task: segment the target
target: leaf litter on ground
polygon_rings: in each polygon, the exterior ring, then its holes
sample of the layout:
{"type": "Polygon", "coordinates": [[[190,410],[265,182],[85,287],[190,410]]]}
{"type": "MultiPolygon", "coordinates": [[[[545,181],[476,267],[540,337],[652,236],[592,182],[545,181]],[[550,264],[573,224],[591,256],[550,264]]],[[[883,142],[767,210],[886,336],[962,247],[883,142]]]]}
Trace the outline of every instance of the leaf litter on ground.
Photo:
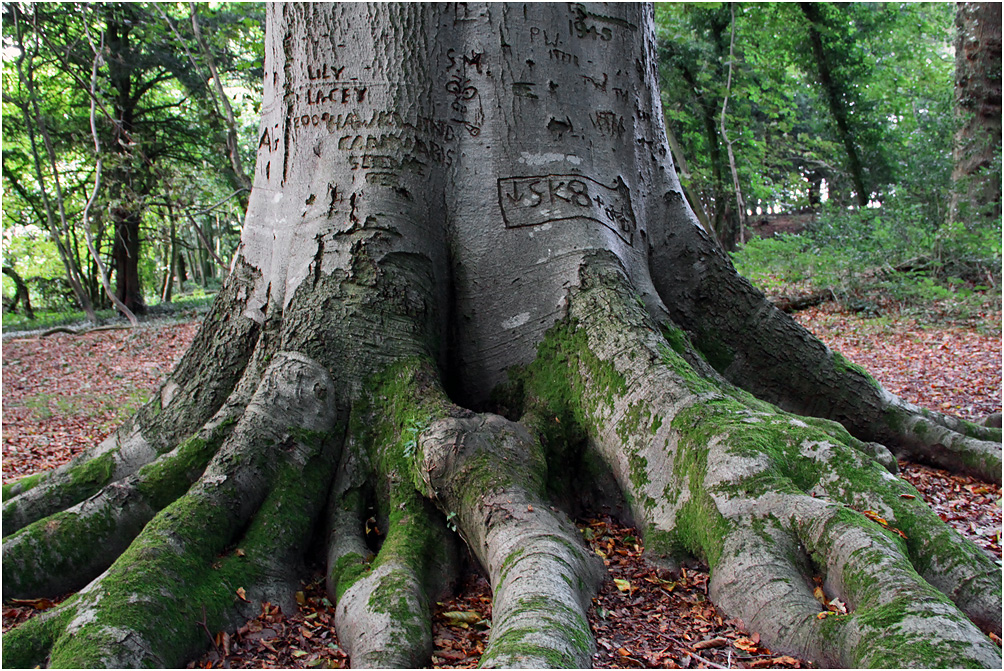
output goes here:
{"type": "Polygon", "coordinates": [[[894,315],[871,318],[841,311],[837,303],[827,303],[795,313],[795,319],[833,349],[863,367],[889,391],[915,404],[970,420],[977,420],[1001,410],[1002,361],[1001,356],[1001,312],[983,315],[978,325],[963,326],[952,324],[934,327],[920,323],[916,319],[894,315]]]}
{"type": "MultiPolygon", "coordinates": [[[[3,346],[3,482],[57,466],[100,439],[156,390],[193,339],[199,323],[8,341],[3,346]]],[[[577,521],[585,540],[604,562],[608,575],[590,609],[589,620],[598,646],[592,662],[598,668],[805,668],[808,662],[768,650],[755,632],[748,632],[719,612],[707,597],[707,568],[693,564],[674,573],[649,561],[637,531],[607,516],[597,515],[577,521]]],[[[988,316],[989,328],[927,327],[894,316],[870,321],[826,305],[797,313],[796,318],[828,344],[867,369],[888,389],[919,405],[973,419],[1001,410],[1000,312],[988,316]]],[[[234,632],[206,632],[208,652],[190,668],[343,668],[350,663],[334,632],[334,609],[323,590],[322,572],[316,568],[297,595],[297,613],[283,614],[277,605],[261,604],[261,613],[234,632]]],[[[999,559],[1001,555],[1001,495],[998,486],[901,461],[901,474],[948,524],[999,559]]],[[[434,668],[474,668],[490,637],[491,593],[486,579],[473,567],[464,573],[456,594],[433,607],[434,668]]],[[[3,606],[3,632],[69,596],[12,602],[3,606]]],[[[822,598],[821,611],[838,611],[843,602],[822,598]]]]}
{"type": "Polygon", "coordinates": [[[8,340],[3,343],[2,426],[3,483],[39,471],[55,468],[101,440],[153,394],[187,349],[198,328],[198,322],[178,324],[147,326],[126,330],[100,331],[77,336],[59,334],[47,337],[8,340]]]}

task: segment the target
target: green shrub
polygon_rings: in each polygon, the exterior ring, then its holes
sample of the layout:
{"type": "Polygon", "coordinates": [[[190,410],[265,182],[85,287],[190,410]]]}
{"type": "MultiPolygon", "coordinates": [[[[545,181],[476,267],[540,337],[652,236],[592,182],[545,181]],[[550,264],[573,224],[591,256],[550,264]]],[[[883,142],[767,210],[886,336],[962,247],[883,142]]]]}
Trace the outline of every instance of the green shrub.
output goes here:
{"type": "Polygon", "coordinates": [[[875,301],[896,303],[899,309],[925,308],[961,316],[1000,305],[1001,252],[1001,221],[972,230],[960,224],[948,225],[930,221],[929,207],[914,200],[890,198],[883,207],[848,210],[831,204],[819,212],[814,223],[800,234],[781,234],[771,238],[752,240],[731,255],[737,269],[768,294],[795,293],[828,288],[845,301],[860,304],[863,296],[873,293],[875,301]]]}

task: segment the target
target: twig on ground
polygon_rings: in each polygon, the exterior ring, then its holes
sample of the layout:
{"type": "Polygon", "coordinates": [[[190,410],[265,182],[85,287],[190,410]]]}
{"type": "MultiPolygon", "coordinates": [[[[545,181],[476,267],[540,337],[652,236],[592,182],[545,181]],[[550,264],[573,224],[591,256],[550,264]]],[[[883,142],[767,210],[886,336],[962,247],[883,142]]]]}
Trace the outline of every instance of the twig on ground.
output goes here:
{"type": "Polygon", "coordinates": [[[667,638],[675,643],[686,653],[699,662],[703,663],[712,668],[722,669],[726,669],[730,667],[720,665],[705,658],[688,649],[685,643],[671,636],[667,636],[667,638]]]}

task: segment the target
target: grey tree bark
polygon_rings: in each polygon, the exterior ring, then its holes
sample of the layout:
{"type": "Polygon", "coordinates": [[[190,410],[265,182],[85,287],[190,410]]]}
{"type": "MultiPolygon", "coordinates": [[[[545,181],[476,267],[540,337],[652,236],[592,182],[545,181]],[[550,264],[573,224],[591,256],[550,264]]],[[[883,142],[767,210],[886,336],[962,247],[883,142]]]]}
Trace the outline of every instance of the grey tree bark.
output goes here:
{"type": "Polygon", "coordinates": [[[207,643],[196,621],[216,630],[233,626],[265,600],[292,608],[297,568],[312,541],[324,546],[339,635],[355,666],[413,666],[427,663],[431,644],[429,604],[450,586],[461,538],[490,577],[496,604],[483,666],[588,667],[593,645],[584,613],[601,575],[555,491],[622,496],[652,555],[670,564],[690,554],[712,569],[711,597],[774,648],[804,654],[828,666],[1000,666],[1000,651],[985,632],[1001,633],[1000,567],[951,530],[894,476],[893,449],[1000,480],[1000,432],[930,413],[896,399],[777,310],[740,277],[699,226],[681,194],[667,148],[657,93],[652,10],[647,5],[278,4],[269,6],[265,97],[254,188],[234,269],[191,349],[153,400],[92,452],[67,466],[4,488],[4,598],[80,590],[59,607],[4,635],[5,666],[180,666],[207,643]],[[849,605],[849,614],[818,619],[812,577],[849,605]],[[386,533],[377,547],[366,544],[365,523],[372,508],[386,533]],[[864,511],[878,511],[904,538],[870,521],[864,511]]]}
{"type": "Polygon", "coordinates": [[[963,222],[970,230],[987,221],[999,220],[1001,216],[1001,94],[1002,17],[1000,4],[985,2],[958,2],[955,47],[956,63],[955,84],[956,111],[960,124],[953,151],[952,191],[947,223],[963,222]]]}

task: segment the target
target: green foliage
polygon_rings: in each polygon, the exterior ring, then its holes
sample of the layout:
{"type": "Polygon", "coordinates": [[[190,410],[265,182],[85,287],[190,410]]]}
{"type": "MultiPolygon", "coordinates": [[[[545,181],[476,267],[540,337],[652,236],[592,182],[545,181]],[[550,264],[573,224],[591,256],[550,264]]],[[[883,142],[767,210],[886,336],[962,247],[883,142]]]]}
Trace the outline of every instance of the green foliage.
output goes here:
{"type": "Polygon", "coordinates": [[[736,227],[727,225],[735,200],[719,126],[731,30],[735,29],[734,79],[725,123],[736,155],[740,185],[751,214],[815,210],[815,223],[801,235],[752,240],[732,257],[741,272],[769,293],[830,288],[844,301],[858,301],[862,292],[879,290],[900,304],[947,303],[963,313],[987,301],[999,303],[999,290],[986,297],[977,287],[999,287],[1001,255],[1001,220],[963,216],[964,224],[946,223],[950,199],[953,137],[960,123],[954,109],[953,50],[955,7],[945,4],[816,3],[809,5],[775,3],[736,5],[734,23],[728,4],[660,5],[656,12],[666,123],[678,142],[673,154],[692,205],[703,210],[726,248],[736,227]],[[850,209],[858,179],[866,189],[872,205],[850,209]]]}
{"type": "MultiPolygon", "coordinates": [[[[148,305],[159,299],[171,258],[171,241],[183,250],[188,277],[209,288],[223,273],[204,249],[190,222],[189,215],[199,224],[225,263],[236,246],[247,194],[240,191],[226,151],[226,124],[209,75],[207,53],[211,54],[236,116],[239,152],[249,170],[253,163],[263,72],[262,5],[258,3],[197,4],[122,3],[54,5],[7,3],[3,9],[3,32],[6,48],[3,63],[3,261],[26,279],[65,277],[67,263],[79,269],[85,294],[99,307],[108,304],[85,243],[87,225],[106,268],[112,269],[113,224],[123,211],[140,217],[140,274],[148,305]],[[104,59],[99,62],[95,89],[97,132],[102,152],[97,156],[90,129],[91,70],[102,43],[104,59]],[[101,185],[86,222],[81,221],[85,203],[94,188],[97,157],[103,162],[101,185]],[[190,12],[196,10],[207,49],[203,50],[193,35],[190,12]],[[49,160],[41,130],[50,138],[55,161],[49,160]],[[66,226],[56,214],[61,207],[66,216],[66,226]]],[[[40,307],[65,307],[65,301],[29,283],[32,302],[40,307]]],[[[4,280],[4,296],[13,291],[4,280]]]]}
{"type": "MultiPolygon", "coordinates": [[[[851,177],[845,140],[838,131],[827,91],[832,90],[842,103],[851,142],[858,153],[869,195],[883,201],[908,197],[923,207],[933,223],[945,218],[951,161],[951,142],[957,122],[953,115],[952,50],[954,8],[946,4],[815,4],[814,25],[797,4],[765,3],[736,5],[734,78],[725,122],[736,156],[741,188],[751,213],[759,206],[793,211],[818,203],[821,180],[825,180],[830,199],[851,204],[851,177]],[[820,34],[831,88],[825,89],[808,40],[812,27],[820,34]]],[[[678,4],[658,4],[656,14],[664,109],[669,129],[678,141],[685,164],[673,149],[678,171],[694,205],[705,210],[717,232],[735,201],[719,125],[725,89],[731,22],[728,3],[678,4]]]]}
{"type": "Polygon", "coordinates": [[[965,316],[979,310],[999,306],[1002,250],[1000,220],[994,225],[971,231],[961,225],[932,226],[925,204],[903,197],[881,208],[849,209],[830,206],[821,211],[816,222],[799,235],[783,234],[770,238],[752,240],[731,256],[738,271],[770,295],[802,290],[833,289],[839,299],[854,307],[863,307],[859,297],[870,292],[905,307],[929,307],[938,302],[938,311],[965,316]]]}

